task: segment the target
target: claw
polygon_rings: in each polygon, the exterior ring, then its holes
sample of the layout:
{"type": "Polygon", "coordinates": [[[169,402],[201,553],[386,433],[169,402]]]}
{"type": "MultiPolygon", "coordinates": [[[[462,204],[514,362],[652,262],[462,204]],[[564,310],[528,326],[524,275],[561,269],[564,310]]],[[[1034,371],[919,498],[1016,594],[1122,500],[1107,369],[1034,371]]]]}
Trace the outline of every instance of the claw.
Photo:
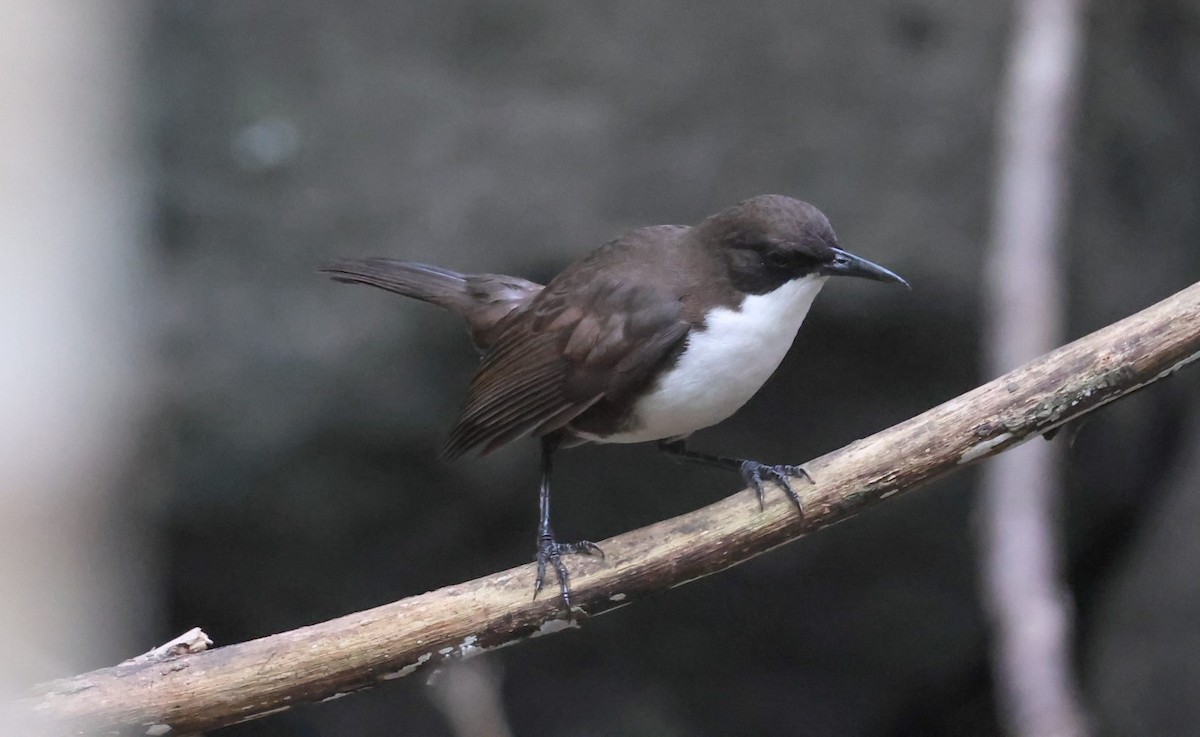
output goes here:
{"type": "Polygon", "coordinates": [[[765,508],[765,496],[766,492],[763,482],[765,477],[776,482],[785,492],[802,514],[804,510],[802,499],[791,483],[791,478],[804,478],[810,483],[815,483],[812,477],[803,466],[782,464],[778,465],[769,465],[747,460],[743,462],[740,470],[745,483],[754,489],[760,505],[760,509],[765,508]]]}
{"type": "Polygon", "coordinates": [[[575,554],[594,555],[604,559],[604,553],[598,545],[590,541],[582,541],[567,543],[558,543],[551,532],[540,536],[537,554],[537,573],[533,598],[537,597],[543,587],[548,564],[553,568],[560,584],[560,592],[569,617],[572,611],[572,604],[570,594],[569,573],[561,557],[564,554],[575,554]]]}
{"type": "Polygon", "coordinates": [[[596,543],[585,540],[579,542],[563,544],[563,547],[568,548],[568,552],[589,555],[594,555],[604,559],[605,557],[603,550],[596,543]]]}

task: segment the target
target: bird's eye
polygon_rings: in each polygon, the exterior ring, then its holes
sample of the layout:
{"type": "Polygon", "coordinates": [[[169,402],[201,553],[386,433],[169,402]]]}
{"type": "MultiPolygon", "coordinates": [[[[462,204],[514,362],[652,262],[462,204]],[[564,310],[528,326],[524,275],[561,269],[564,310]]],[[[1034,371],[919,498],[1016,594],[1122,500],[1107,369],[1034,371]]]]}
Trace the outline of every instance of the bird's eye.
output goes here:
{"type": "Polygon", "coordinates": [[[773,251],[767,253],[764,257],[764,261],[767,266],[774,269],[783,269],[790,266],[791,261],[787,254],[780,251],[773,251]]]}

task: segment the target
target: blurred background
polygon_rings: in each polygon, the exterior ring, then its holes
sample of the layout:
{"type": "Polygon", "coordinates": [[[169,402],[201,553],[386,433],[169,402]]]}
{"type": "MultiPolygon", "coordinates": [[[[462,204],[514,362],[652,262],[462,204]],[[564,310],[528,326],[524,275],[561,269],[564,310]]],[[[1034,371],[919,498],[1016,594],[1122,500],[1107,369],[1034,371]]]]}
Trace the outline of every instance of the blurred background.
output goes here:
{"type": "MultiPolygon", "coordinates": [[[[691,222],[753,194],[783,192],[821,206],[847,247],[906,276],[913,292],[839,281],[826,288],[779,372],[740,414],[693,439],[695,448],[779,462],[808,459],[898,422],[984,381],[984,281],[1001,91],[1014,14],[1010,4],[944,0],[700,4],[663,0],[576,3],[435,1],[82,3],[19,0],[0,24],[0,208],[2,432],[0,573],[9,656],[0,684],[11,695],[38,681],[116,663],[199,625],[220,645],[272,634],[530,561],[536,520],[536,443],[523,442],[485,459],[439,465],[434,454],[454,418],[477,358],[456,318],[423,304],[326,280],[313,269],[332,256],[381,255],[546,280],[576,257],[631,226],[691,222]]],[[[462,684],[492,695],[514,735],[1000,735],[990,633],[981,599],[978,473],[971,469],[742,566],[590,621],[584,629],[489,654],[462,684]]],[[[1200,371],[1192,369],[1101,411],[1061,444],[1063,568],[1076,622],[1069,664],[1097,735],[1200,734],[1200,371]]],[[[1095,0],[1086,10],[1062,249],[1067,338],[1080,337],[1200,279],[1200,1],[1095,0]]],[[[730,475],[676,465],[645,446],[573,450],[558,461],[555,528],[563,538],[601,539],[711,502],[739,488],[730,475]]],[[[453,693],[418,676],[222,731],[221,735],[464,735],[453,693]]]]}

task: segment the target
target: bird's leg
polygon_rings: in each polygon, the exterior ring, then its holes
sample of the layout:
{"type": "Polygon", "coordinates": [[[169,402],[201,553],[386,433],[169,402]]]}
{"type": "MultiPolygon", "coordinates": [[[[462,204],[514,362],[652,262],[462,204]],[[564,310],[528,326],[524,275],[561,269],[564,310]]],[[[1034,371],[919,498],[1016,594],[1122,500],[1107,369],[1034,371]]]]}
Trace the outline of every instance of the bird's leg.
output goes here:
{"type": "Polygon", "coordinates": [[[543,437],[542,442],[541,474],[539,493],[540,517],[537,540],[537,572],[535,584],[534,599],[542,589],[548,564],[554,568],[560,585],[560,591],[569,617],[572,611],[568,570],[560,557],[566,553],[578,553],[603,556],[603,552],[598,545],[590,541],[583,541],[568,543],[560,543],[556,541],[550,523],[550,479],[553,454],[558,444],[557,440],[543,437]]]}
{"type": "Polygon", "coordinates": [[[761,508],[765,506],[765,489],[763,485],[764,479],[773,480],[779,484],[802,513],[803,505],[800,496],[791,483],[792,478],[804,478],[810,483],[814,483],[813,478],[802,465],[769,465],[755,461],[711,454],[689,450],[684,439],[659,440],[658,447],[661,451],[685,460],[738,472],[746,484],[755,490],[761,508]]]}

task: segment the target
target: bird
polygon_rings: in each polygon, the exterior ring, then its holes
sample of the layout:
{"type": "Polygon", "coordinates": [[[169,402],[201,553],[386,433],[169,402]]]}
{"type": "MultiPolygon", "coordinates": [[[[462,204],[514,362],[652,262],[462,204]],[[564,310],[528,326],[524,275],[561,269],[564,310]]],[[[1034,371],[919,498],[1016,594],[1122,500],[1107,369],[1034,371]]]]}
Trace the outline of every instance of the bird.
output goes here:
{"type": "Polygon", "coordinates": [[[802,466],[773,464],[694,451],[686,446],[687,437],[732,415],[759,390],[783,360],[816,296],[830,277],[846,276],[910,286],[901,276],[842,248],[826,216],[811,204],[783,195],[767,194],[747,199],[691,225],[656,225],[632,229],[578,259],[543,286],[519,277],[494,274],[468,274],[426,264],[380,257],[338,259],[318,268],[336,281],[369,285],[445,308],[463,318],[481,359],[456,422],[442,448],[441,456],[450,461],[474,450],[486,454],[528,434],[541,441],[535,596],[542,590],[548,567],[554,570],[568,616],[573,609],[565,554],[604,555],[593,541],[559,542],[552,529],[550,512],[552,460],[559,449],[580,445],[656,442],[660,450],[682,459],[738,472],[763,505],[767,481],[776,483],[803,512],[793,479],[813,480],[802,466]]]}

